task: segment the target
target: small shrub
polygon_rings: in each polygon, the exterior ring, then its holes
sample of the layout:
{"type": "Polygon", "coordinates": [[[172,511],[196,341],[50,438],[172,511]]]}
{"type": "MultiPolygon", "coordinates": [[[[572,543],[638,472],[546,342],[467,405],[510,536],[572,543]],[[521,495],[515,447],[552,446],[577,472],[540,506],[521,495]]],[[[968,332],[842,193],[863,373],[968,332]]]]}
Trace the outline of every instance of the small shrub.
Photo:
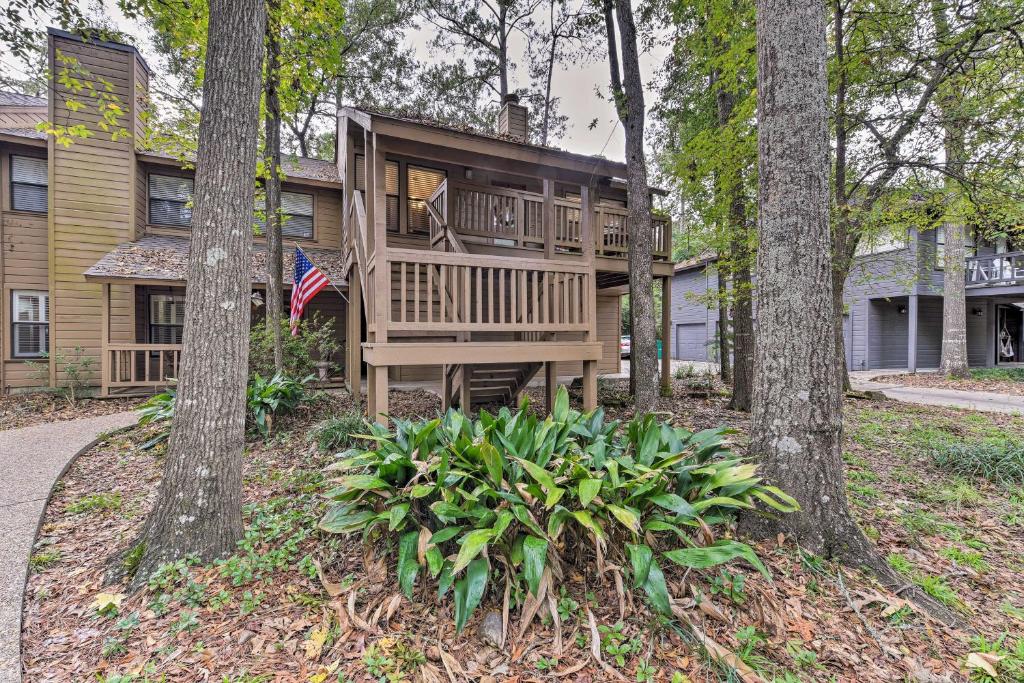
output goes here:
{"type": "Polygon", "coordinates": [[[309,376],[299,380],[277,373],[268,380],[257,374],[251,379],[247,388],[247,410],[258,431],[266,438],[272,430],[273,416],[277,413],[290,413],[308,397],[305,387],[313,378],[309,376]]]}
{"type": "Polygon", "coordinates": [[[1024,442],[980,442],[966,443],[960,442],[947,444],[933,450],[931,454],[933,462],[939,467],[956,475],[966,477],[981,477],[993,482],[1007,486],[1024,483],[1024,442]]]}
{"type": "Polygon", "coordinates": [[[363,417],[357,413],[347,413],[332,417],[320,423],[313,431],[313,438],[322,452],[338,451],[353,446],[356,440],[355,435],[364,433],[367,429],[363,417]]]}
{"type": "Polygon", "coordinates": [[[651,414],[622,426],[617,422],[605,423],[602,409],[584,414],[569,409],[568,393],[560,387],[551,416],[542,421],[528,411],[525,400],[516,414],[504,407],[496,416],[482,410],[476,422],[455,411],[428,422],[395,421],[395,433],[371,424],[373,447],[346,451],[328,470],[339,475],[326,495],[335,502],[319,524],[327,532],[372,534],[376,529],[398,540],[397,574],[401,590],[411,598],[416,578],[424,571],[437,581],[441,598],[454,588],[455,624],[460,632],[490,586],[504,590],[506,574],[517,596],[559,590],[548,558],[583,569],[581,562],[591,560],[596,568],[606,561],[624,567],[658,612],[669,613],[669,597],[659,558],[702,570],[740,557],[767,575],[767,570],[749,546],[731,539],[697,544],[698,530],[724,526],[734,512],[760,501],[784,513],[798,508],[794,499],[756,477],[757,466],[731,454],[724,445],[724,428],[694,434],[659,422],[651,414]]]}
{"type": "Polygon", "coordinates": [[[78,514],[95,511],[110,511],[119,509],[122,504],[122,497],[120,493],[97,493],[85,495],[67,506],[67,512],[71,514],[78,514]]]}
{"type": "MultiPolygon", "coordinates": [[[[315,311],[311,319],[300,321],[297,335],[292,335],[288,318],[282,320],[284,374],[293,377],[303,377],[313,374],[316,369],[316,362],[321,359],[331,362],[341,346],[338,342],[333,320],[325,318],[315,311]]],[[[249,358],[249,377],[258,375],[269,377],[275,374],[273,347],[273,334],[262,321],[253,325],[250,331],[249,358]]]]}
{"type": "MultiPolygon", "coordinates": [[[[57,392],[63,396],[72,406],[76,405],[79,398],[90,392],[90,384],[93,374],[93,369],[96,359],[86,354],[85,349],[80,345],[76,345],[71,351],[70,355],[63,349],[57,349],[53,357],[53,361],[57,368],[57,392]]],[[[50,371],[49,354],[44,352],[42,361],[29,361],[28,365],[36,378],[45,380],[48,385],[50,371]]]]}

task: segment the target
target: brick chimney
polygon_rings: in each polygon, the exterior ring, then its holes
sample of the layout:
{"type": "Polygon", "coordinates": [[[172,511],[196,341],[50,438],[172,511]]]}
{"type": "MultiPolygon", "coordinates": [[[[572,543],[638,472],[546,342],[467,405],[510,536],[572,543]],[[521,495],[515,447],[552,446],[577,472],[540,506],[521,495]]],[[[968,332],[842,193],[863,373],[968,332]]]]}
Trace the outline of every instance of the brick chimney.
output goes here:
{"type": "Polygon", "coordinates": [[[520,104],[518,95],[509,93],[506,97],[498,116],[498,134],[508,137],[520,142],[526,142],[528,138],[528,131],[529,111],[527,107],[520,104]]]}

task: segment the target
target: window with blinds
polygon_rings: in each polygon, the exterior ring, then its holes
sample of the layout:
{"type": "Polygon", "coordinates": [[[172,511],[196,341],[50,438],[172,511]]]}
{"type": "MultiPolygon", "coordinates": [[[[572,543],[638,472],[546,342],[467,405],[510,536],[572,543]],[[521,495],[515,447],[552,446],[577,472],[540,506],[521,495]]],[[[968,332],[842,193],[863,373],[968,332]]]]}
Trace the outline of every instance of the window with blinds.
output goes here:
{"type": "Polygon", "coordinates": [[[446,178],[445,171],[410,165],[407,168],[407,187],[408,201],[407,208],[408,232],[413,233],[429,234],[429,214],[425,204],[446,178]]]}
{"type": "MultiPolygon", "coordinates": [[[[398,161],[385,161],[385,186],[386,220],[387,231],[394,232],[399,232],[399,209],[400,205],[399,192],[399,183],[400,169],[398,161]]],[[[365,162],[365,156],[357,153],[354,158],[354,189],[365,193],[366,189],[365,162]]]]}
{"type": "Polygon", "coordinates": [[[193,192],[193,179],[184,177],[156,175],[152,173],[149,177],[149,220],[150,224],[189,227],[192,215],[191,199],[193,192]]]}
{"type": "MultiPolygon", "coordinates": [[[[291,192],[281,192],[282,235],[287,237],[311,239],[313,235],[313,219],[314,213],[313,194],[291,192]]],[[[265,232],[266,222],[261,216],[254,216],[254,222],[262,234],[265,232]]]]}
{"type": "Polygon", "coordinates": [[[355,190],[365,193],[366,187],[365,164],[365,155],[359,154],[354,154],[354,167],[353,171],[354,185],[355,190]]]}
{"type": "Polygon", "coordinates": [[[162,295],[152,294],[150,298],[150,308],[149,333],[150,343],[157,344],[181,344],[185,312],[185,298],[181,295],[162,295]]]}
{"type": "Polygon", "coordinates": [[[49,333],[48,316],[48,293],[40,291],[12,291],[12,357],[17,358],[37,358],[45,356],[48,352],[49,333]]]}
{"type": "Polygon", "coordinates": [[[46,159],[16,155],[10,155],[11,179],[11,210],[43,213],[47,212],[48,202],[48,172],[46,159]]]}

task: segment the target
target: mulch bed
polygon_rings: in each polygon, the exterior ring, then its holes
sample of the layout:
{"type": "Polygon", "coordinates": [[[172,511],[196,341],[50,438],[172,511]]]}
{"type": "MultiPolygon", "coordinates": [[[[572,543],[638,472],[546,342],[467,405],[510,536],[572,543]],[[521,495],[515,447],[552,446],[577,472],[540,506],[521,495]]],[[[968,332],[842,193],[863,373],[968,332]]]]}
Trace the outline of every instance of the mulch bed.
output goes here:
{"type": "Polygon", "coordinates": [[[84,398],[72,403],[62,396],[44,392],[32,392],[34,393],[16,394],[0,397],[0,431],[36,425],[45,423],[111,414],[135,409],[146,399],[132,398],[112,398],[106,399],[84,398]]]}
{"type": "MultiPolygon", "coordinates": [[[[614,587],[572,570],[563,581],[568,617],[562,625],[560,653],[553,622],[535,623],[520,641],[511,640],[501,650],[478,633],[483,616],[501,601],[489,594],[461,636],[454,633],[451,599],[438,603],[432,588],[418,589],[415,603],[399,596],[392,558],[379,543],[366,548],[357,537],[326,536],[309,529],[322,508],[317,472],[334,457],[319,452],[306,436],[320,419],[352,409],[348,396],[335,395],[277,424],[274,438],[248,442],[245,469],[245,503],[306,517],[284,535],[258,545],[258,554],[294,543],[284,567],[254,578],[232,569],[189,567],[190,590],[182,589],[165,614],[155,589],[120,597],[117,616],[98,616],[95,604],[99,593],[122,595],[125,587],[102,583],[108,558],[131,544],[151,506],[163,464],[161,449],[140,450],[153,428],[116,436],[81,457],[71,468],[47,510],[27,591],[22,646],[26,681],[116,680],[231,681],[370,681],[402,669],[392,680],[442,681],[649,680],[725,680],[722,667],[707,656],[709,650],[744,673],[747,682],[791,674],[804,681],[965,681],[970,634],[948,629],[915,612],[862,575],[804,555],[782,538],[755,546],[773,574],[771,583],[745,565],[731,563],[726,574],[666,568],[670,591],[682,608],[681,615],[709,638],[704,648],[648,612],[639,598],[621,607],[614,587]],[[620,666],[606,653],[602,669],[590,654],[588,608],[601,626],[619,623],[628,649],[620,666]],[[118,507],[79,512],[84,496],[119,493],[118,507]],[[743,577],[743,590],[729,597],[725,587],[743,577]],[[323,565],[321,575],[306,555],[323,565]]],[[[885,554],[901,552],[930,575],[940,576],[962,596],[972,627],[990,638],[1024,628],[1001,605],[1024,608],[1024,530],[1005,492],[979,483],[982,500],[959,506],[918,499],[922,492],[949,484],[949,478],[931,468],[925,452],[907,454],[898,437],[921,422],[968,439],[981,423],[952,410],[856,401],[848,404],[848,452],[857,482],[877,489],[870,502],[853,493],[853,509],[885,554]],[[941,552],[955,542],[931,528],[910,533],[901,520],[911,510],[925,510],[964,531],[957,547],[974,539],[986,546],[987,572],[966,572],[941,552]]],[[[744,430],[747,416],[726,410],[724,396],[692,397],[692,388],[677,380],[673,397],[659,401],[673,423],[695,430],[725,424],[744,430]]],[[[438,397],[425,392],[391,392],[392,415],[432,417],[439,410],[438,397]]],[[[1024,421],[1006,416],[986,414],[984,425],[1024,438],[1024,421]]],[[[611,404],[625,399],[624,383],[601,382],[601,398],[611,404]]],[[[247,525],[274,528],[284,522],[271,521],[249,508],[247,525]]],[[[631,409],[626,403],[608,407],[609,416],[627,418],[631,409]]],[[[509,631],[514,633],[519,617],[513,610],[509,631]]],[[[541,391],[529,390],[537,406],[541,391]]]]}
{"type": "Polygon", "coordinates": [[[903,386],[967,391],[990,392],[1020,396],[1024,396],[1024,382],[998,379],[956,379],[936,373],[918,373],[914,374],[885,375],[872,379],[877,382],[898,384],[903,386]]]}

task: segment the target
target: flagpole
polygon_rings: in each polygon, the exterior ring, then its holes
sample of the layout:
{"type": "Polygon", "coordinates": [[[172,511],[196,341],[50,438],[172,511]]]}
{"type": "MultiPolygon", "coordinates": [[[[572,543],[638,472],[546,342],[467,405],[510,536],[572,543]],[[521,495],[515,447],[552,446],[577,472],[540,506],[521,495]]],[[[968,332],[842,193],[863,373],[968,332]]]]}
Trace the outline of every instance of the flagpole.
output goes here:
{"type": "MultiPolygon", "coordinates": [[[[346,303],[348,305],[350,305],[348,298],[339,290],[332,280],[331,281],[328,277],[328,281],[331,286],[342,298],[346,303]]],[[[296,250],[296,254],[301,248],[297,242],[293,242],[293,246],[294,246],[296,250]]],[[[306,253],[306,258],[315,266],[319,269],[319,267],[306,253]]],[[[295,287],[295,283],[293,281],[293,288],[295,287]]],[[[324,272],[323,269],[320,269],[321,272],[324,272]]]]}

